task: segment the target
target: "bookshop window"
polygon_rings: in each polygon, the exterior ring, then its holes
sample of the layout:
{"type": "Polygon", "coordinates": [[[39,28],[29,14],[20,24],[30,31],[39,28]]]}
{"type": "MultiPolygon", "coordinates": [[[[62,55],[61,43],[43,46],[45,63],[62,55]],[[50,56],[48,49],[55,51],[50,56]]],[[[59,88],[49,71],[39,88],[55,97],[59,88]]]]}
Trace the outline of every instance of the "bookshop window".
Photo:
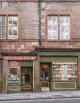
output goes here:
{"type": "Polygon", "coordinates": [[[62,63],[53,63],[52,76],[53,80],[77,80],[77,64],[71,63],[64,63],[66,64],[62,63]]]}
{"type": "Polygon", "coordinates": [[[17,72],[17,68],[9,68],[8,81],[8,83],[18,83],[19,81],[19,76],[17,72]]]}
{"type": "Polygon", "coordinates": [[[49,68],[48,64],[41,64],[41,80],[48,80],[49,78],[49,68]]]}

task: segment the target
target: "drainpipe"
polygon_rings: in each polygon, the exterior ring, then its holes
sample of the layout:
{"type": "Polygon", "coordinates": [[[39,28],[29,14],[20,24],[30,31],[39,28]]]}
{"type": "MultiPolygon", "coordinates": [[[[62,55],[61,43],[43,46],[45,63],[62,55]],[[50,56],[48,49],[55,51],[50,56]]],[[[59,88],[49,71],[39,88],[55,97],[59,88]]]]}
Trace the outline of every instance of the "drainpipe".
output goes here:
{"type": "Polygon", "coordinates": [[[39,46],[41,46],[41,0],[38,0],[38,8],[39,20],[39,46]]]}

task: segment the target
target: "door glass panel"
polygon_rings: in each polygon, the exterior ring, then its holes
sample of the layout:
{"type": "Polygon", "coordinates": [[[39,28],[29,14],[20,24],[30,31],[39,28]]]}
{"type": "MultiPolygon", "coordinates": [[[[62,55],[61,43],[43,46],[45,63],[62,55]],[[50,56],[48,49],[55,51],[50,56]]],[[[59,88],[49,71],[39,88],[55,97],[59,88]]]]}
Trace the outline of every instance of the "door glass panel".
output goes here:
{"type": "Polygon", "coordinates": [[[50,91],[50,80],[49,75],[50,77],[49,72],[49,68],[50,68],[49,64],[44,64],[46,63],[42,64],[41,65],[41,91],[50,91]]]}
{"type": "Polygon", "coordinates": [[[41,79],[44,80],[48,80],[49,78],[49,69],[48,64],[41,64],[41,79]]]}
{"type": "Polygon", "coordinates": [[[23,68],[22,73],[22,84],[29,83],[30,83],[30,69],[28,68],[23,68]]]}

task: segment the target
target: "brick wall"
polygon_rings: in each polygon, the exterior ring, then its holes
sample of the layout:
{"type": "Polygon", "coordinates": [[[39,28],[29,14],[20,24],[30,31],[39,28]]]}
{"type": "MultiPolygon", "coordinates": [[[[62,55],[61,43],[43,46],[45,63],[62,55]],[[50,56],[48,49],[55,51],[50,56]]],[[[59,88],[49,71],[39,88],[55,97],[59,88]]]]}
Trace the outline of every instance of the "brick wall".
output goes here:
{"type": "MultiPolygon", "coordinates": [[[[80,48],[80,27],[79,29],[80,25],[80,2],[78,0],[74,0],[77,2],[66,2],[65,0],[61,0],[65,2],[60,2],[60,0],[57,0],[59,2],[55,2],[56,0],[51,0],[54,1],[54,2],[42,2],[41,5],[41,26],[42,44],[43,47],[51,47],[55,48],[59,47],[63,48],[67,47],[65,48],[80,48]],[[48,13],[66,13],[71,15],[71,39],[67,41],[59,41],[61,40],[55,41],[48,41],[47,36],[46,21],[46,17],[48,13]]],[[[19,32],[19,39],[15,41],[13,40],[15,42],[10,42],[10,40],[8,43],[8,39],[5,43],[5,39],[3,43],[1,40],[0,44],[5,51],[6,49],[7,47],[7,51],[10,51],[10,49],[16,51],[14,50],[18,51],[20,50],[22,51],[27,51],[27,49],[33,50],[32,46],[30,42],[31,41],[34,42],[35,45],[38,46],[39,32],[39,23],[38,18],[39,20],[38,9],[38,2],[25,2],[28,0],[23,0],[25,1],[21,2],[17,0],[17,2],[6,2],[9,0],[5,0],[5,2],[0,2],[0,15],[2,11],[4,13],[12,12],[13,13],[18,12],[20,16],[19,15],[20,19],[19,18],[20,22],[19,27],[20,27],[19,32]],[[26,46],[25,50],[24,49],[26,42],[28,42],[27,44],[29,44],[29,46],[26,46]],[[25,45],[23,46],[18,46],[18,49],[16,45],[15,47],[15,44],[18,45],[23,44],[21,45],[25,45]],[[19,44],[15,43],[18,41],[20,42],[17,42],[21,44],[19,44]],[[12,43],[12,49],[11,47],[10,43],[11,45],[12,43]],[[27,41],[29,40],[30,40],[29,42],[27,41]],[[20,40],[22,41],[19,41],[20,40]],[[6,46],[7,45],[9,46],[6,46]],[[28,48],[29,47],[31,48],[28,48]]],[[[34,0],[36,1],[38,0],[34,0]]]]}
{"type": "Polygon", "coordinates": [[[2,42],[0,43],[2,46],[2,51],[5,52],[25,52],[23,53],[27,52],[25,53],[32,51],[30,52],[34,51],[35,47],[39,46],[38,45],[38,42],[34,41],[17,41],[19,42],[15,41],[16,42],[12,41],[14,42],[9,41],[11,42],[2,42]]]}
{"type": "MultiPolygon", "coordinates": [[[[2,49],[6,51],[6,52],[8,51],[12,52],[11,51],[15,52],[13,51],[17,52],[15,51],[20,52],[28,52],[34,50],[34,47],[38,46],[39,34],[39,20],[37,19],[39,19],[38,15],[39,17],[38,12],[38,2],[25,2],[30,0],[10,0],[11,1],[11,2],[6,2],[9,1],[9,0],[4,0],[5,2],[0,2],[0,15],[3,14],[18,14],[19,16],[19,32],[18,36],[19,34],[18,38],[19,36],[18,40],[0,40],[0,45],[2,45],[2,49]],[[17,2],[12,2],[12,1],[19,1],[17,2]]],[[[33,0],[31,1],[35,1],[37,0],[33,0]]]]}

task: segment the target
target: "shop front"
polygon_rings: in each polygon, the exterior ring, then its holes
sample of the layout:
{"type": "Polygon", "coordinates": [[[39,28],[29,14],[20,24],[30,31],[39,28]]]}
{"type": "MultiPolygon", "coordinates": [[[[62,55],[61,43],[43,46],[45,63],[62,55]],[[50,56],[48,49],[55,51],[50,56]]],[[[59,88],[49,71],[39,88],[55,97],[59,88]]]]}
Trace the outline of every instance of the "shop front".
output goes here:
{"type": "Polygon", "coordinates": [[[47,91],[62,90],[75,90],[79,87],[76,86],[78,86],[77,82],[78,84],[77,77],[77,67],[78,69],[77,64],[77,56],[74,57],[70,56],[66,57],[68,56],[41,56],[40,58],[40,62],[41,66],[40,64],[41,74],[41,91],[47,91]]]}
{"type": "Polygon", "coordinates": [[[4,57],[3,66],[3,71],[5,68],[6,72],[6,74],[4,71],[3,75],[4,75],[3,83],[5,83],[5,86],[2,88],[6,90],[6,92],[33,92],[34,90],[34,85],[33,87],[34,83],[34,77],[35,79],[34,74],[34,70],[37,69],[33,66],[36,64],[36,56],[6,56],[4,57]]]}

